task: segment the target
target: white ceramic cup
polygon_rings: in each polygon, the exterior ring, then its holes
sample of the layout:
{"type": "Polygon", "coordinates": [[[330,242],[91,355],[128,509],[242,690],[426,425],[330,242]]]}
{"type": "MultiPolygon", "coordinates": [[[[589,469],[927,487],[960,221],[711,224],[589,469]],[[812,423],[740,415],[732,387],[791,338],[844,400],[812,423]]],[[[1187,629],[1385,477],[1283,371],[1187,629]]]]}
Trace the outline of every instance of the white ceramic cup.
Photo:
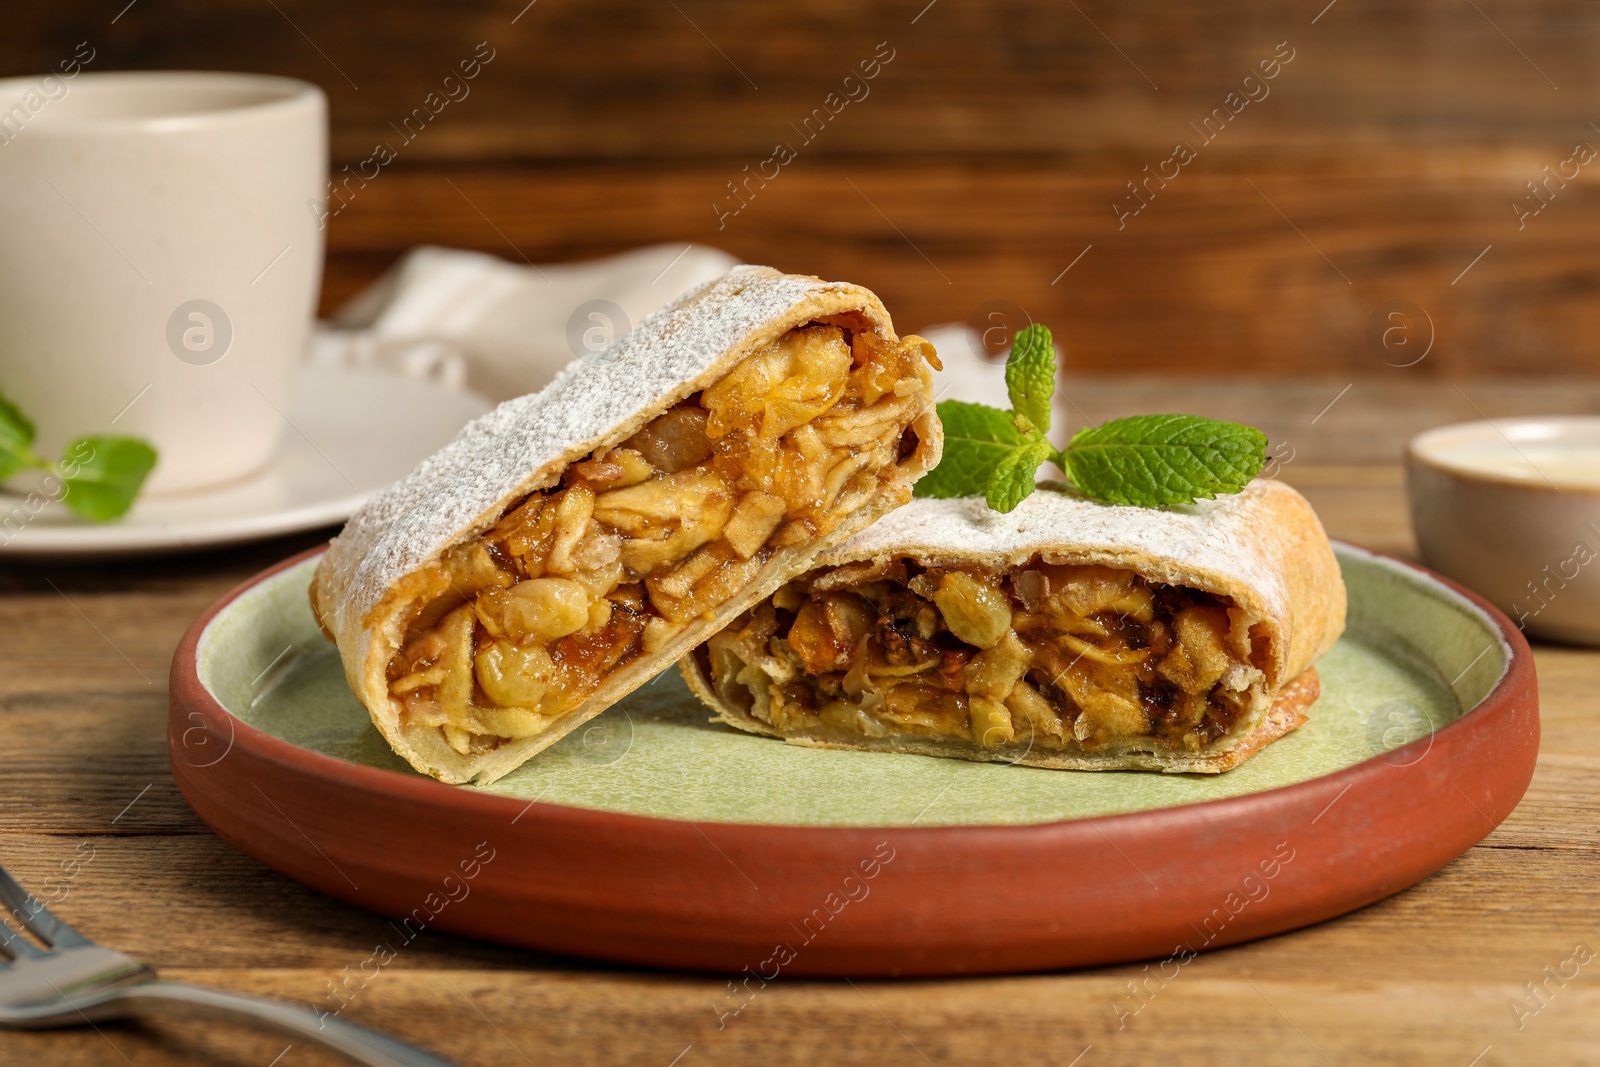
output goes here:
{"type": "Polygon", "coordinates": [[[1552,416],[1463,423],[1433,429],[1412,438],[1407,450],[1407,480],[1414,531],[1425,563],[1487,597],[1532,636],[1600,647],[1600,416],[1552,416]]]}
{"type": "Polygon", "coordinates": [[[306,350],[322,263],[321,215],[327,172],[327,99],[310,83],[263,75],[202,72],[109,72],[0,80],[0,388],[38,425],[37,454],[53,460],[72,438],[101,432],[141,437],[155,445],[159,460],[145,487],[155,493],[203,488],[248,476],[268,463],[284,430],[291,375],[306,350]]]}

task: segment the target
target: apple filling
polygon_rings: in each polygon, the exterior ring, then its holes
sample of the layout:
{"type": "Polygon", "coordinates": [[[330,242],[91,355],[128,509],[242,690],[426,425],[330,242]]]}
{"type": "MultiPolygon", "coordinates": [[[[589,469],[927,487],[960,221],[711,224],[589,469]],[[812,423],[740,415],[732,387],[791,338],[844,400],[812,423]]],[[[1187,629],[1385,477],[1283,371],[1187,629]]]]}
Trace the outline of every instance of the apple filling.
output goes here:
{"type": "Polygon", "coordinates": [[[926,567],[909,560],[821,569],[789,583],[696,650],[703,670],[722,699],[780,733],[825,741],[831,732],[876,737],[911,734],[967,741],[986,748],[1014,745],[1090,752],[1141,740],[1192,752],[1228,733],[1264,685],[1264,641],[1257,643],[1230,600],[1190,588],[1152,583],[1131,571],[1096,565],[1054,565],[1035,558],[1029,565],[999,572],[975,567],[926,567]]]}
{"type": "Polygon", "coordinates": [[[934,351],[914,335],[891,347],[871,332],[826,322],[795,329],[740,363],[721,380],[684,400],[617,445],[569,465],[558,484],[515,503],[491,530],[447,551],[437,563],[406,579],[415,608],[386,676],[407,724],[438,725],[450,745],[463,755],[484,752],[508,739],[535,735],[592,695],[611,672],[660,649],[697,619],[706,619],[754,580],[775,554],[826,534],[870,499],[920,443],[912,424],[928,409],[934,351]]]}

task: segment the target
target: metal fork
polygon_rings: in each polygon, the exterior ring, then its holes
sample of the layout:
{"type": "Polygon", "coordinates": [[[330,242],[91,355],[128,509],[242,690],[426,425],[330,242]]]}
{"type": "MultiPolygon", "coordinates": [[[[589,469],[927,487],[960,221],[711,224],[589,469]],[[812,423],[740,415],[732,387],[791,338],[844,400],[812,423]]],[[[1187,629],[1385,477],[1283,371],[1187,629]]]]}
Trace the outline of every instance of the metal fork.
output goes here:
{"type": "Polygon", "coordinates": [[[58,919],[0,866],[0,901],[4,906],[0,967],[0,1027],[16,1029],[47,1029],[150,1014],[242,1020],[330,1047],[369,1067],[454,1067],[447,1060],[369,1029],[299,1005],[158,980],[155,970],[138,960],[92,942],[58,919]],[[43,949],[25,937],[25,929],[49,947],[43,949]]]}

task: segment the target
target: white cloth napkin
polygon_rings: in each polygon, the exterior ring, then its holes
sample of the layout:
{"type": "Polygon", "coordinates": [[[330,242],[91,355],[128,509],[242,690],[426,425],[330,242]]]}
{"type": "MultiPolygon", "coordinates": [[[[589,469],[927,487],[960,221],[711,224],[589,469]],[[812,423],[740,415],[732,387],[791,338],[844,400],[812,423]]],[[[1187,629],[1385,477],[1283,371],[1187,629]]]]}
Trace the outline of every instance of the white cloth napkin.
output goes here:
{"type": "MultiPolygon", "coordinates": [[[[312,364],[376,369],[470,390],[496,402],[543,388],[571,359],[613,342],[641,319],[689,289],[720,276],[739,261],[714,248],[691,245],[654,245],[582,263],[540,266],[516,264],[487,254],[427,246],[417,248],[315,330],[311,354],[312,364]]],[[[939,352],[945,370],[935,373],[935,390],[941,400],[955,398],[1009,408],[1002,363],[985,359],[980,337],[968,325],[953,323],[915,331],[928,338],[939,352]]]]}
{"type": "Polygon", "coordinates": [[[310,358],[313,365],[375,368],[471,390],[495,402],[542,388],[573,358],[610,344],[643,318],[691,288],[720,276],[740,261],[714,248],[689,244],[651,246],[583,263],[538,266],[514,264],[486,254],[426,246],[413,249],[394,267],[315,331],[310,358]]]}

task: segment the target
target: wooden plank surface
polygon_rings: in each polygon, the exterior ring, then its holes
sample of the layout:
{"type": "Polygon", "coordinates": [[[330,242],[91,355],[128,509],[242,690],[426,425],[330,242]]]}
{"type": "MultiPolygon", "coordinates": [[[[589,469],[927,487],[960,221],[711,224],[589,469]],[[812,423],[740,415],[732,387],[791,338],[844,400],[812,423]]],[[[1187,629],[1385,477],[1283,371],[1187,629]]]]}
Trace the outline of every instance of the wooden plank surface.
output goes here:
{"type": "MultiPolygon", "coordinates": [[[[1338,920],[1257,943],[1200,955],[1167,980],[1133,965],[1062,974],[920,982],[775,981],[719,1028],[723,978],[639,971],[506,949],[427,931],[358,992],[348,1016],[423,1043],[466,1064],[961,1064],[1119,1064],[1236,1062],[1485,1065],[1592,1063],[1600,1040],[1600,962],[1547,993],[1537,1014],[1512,1011],[1545,967],[1559,967],[1580,943],[1600,950],[1600,745],[1592,728],[1600,652],[1535,645],[1544,723],[1539,765],[1526,799],[1483,843],[1413,889],[1338,920]]],[[[173,647],[190,620],[240,579],[326,535],[312,534],[239,549],[117,564],[9,563],[0,566],[0,630],[7,638],[0,716],[7,757],[0,765],[0,857],[24,883],[58,899],[60,913],[92,936],[146,959],[170,976],[330,1006],[329,984],[360,965],[387,930],[380,919],[311,892],[232,850],[189,813],[165,768],[166,672],[173,647]]],[[[1068,381],[1079,420],[1158,406],[1257,417],[1274,437],[1303,445],[1281,473],[1310,497],[1333,535],[1403,554],[1412,550],[1395,447],[1414,429],[1472,415],[1474,403],[1493,416],[1541,409],[1596,410],[1600,387],[1579,382],[1427,386],[1364,379],[1313,422],[1340,381],[1221,383],[1083,378],[1068,381]]],[[[166,1024],[0,1037],[0,1064],[271,1064],[286,1043],[231,1028],[166,1024]]],[[[297,1045],[276,1061],[280,1066],[337,1062],[297,1045]]]]}
{"type": "Polygon", "coordinates": [[[752,195],[737,216],[719,216],[738,168],[719,163],[567,168],[412,168],[383,173],[353,193],[330,223],[325,312],[351,297],[408,248],[423,242],[475,248],[518,262],[544,263],[587,258],[658,242],[712,244],[749,261],[866,284],[879,293],[904,331],[947,322],[977,322],[997,304],[1049,324],[1068,349],[1069,366],[1088,373],[1213,373],[1368,375],[1404,370],[1412,377],[1588,375],[1600,367],[1599,286],[1591,236],[1600,226],[1600,195],[1577,183],[1519,232],[1507,195],[1543,163],[1538,148],[1380,147],[1369,145],[1259,154],[1222,148],[1120,227],[1110,202],[1142,163],[1133,157],[1068,163],[1004,160],[897,163],[802,160],[752,195]],[[1398,300],[1410,306],[1406,319],[1388,319],[1398,300]]]}
{"type": "Polygon", "coordinates": [[[324,311],[339,305],[413,244],[430,240],[538,262],[576,260],[654,241],[715,243],[746,259],[871,285],[908,328],[969,319],[994,300],[1018,305],[1069,341],[1074,367],[1097,373],[1377,374],[1402,355],[1373,344],[1368,331],[1398,299],[1421,308],[1432,347],[1415,374],[1600,374],[1600,280],[1592,237],[1600,223],[1599,167],[1573,161],[1578,143],[1600,150],[1600,116],[1586,110],[1599,84],[1600,8],[1588,0],[1424,0],[1420,3],[1155,0],[1063,4],[1032,0],[816,0],[778,7],[713,0],[642,4],[619,0],[350,0],[16,4],[0,37],[0,76],[46,72],[87,45],[90,71],[168,67],[268,71],[313,80],[329,92],[335,195],[324,311]],[[779,143],[794,150],[792,162],[767,166],[779,143]],[[1197,158],[1169,165],[1181,141],[1197,158]],[[372,163],[380,144],[395,158],[372,163]]]}
{"type": "Polygon", "coordinates": [[[308,0],[108,3],[13,5],[0,46],[0,69],[9,76],[52,71],[85,40],[93,51],[87,69],[180,68],[261,70],[316,81],[330,94],[335,160],[359,161],[379,140],[405,138],[404,120],[434,92],[433,118],[400,149],[421,161],[617,161],[763,157],[832,92],[853,95],[806,151],[833,157],[990,158],[1165,148],[1235,91],[1256,95],[1224,136],[1272,149],[1295,144],[1524,139],[1584,137],[1584,107],[1600,77],[1592,61],[1600,25],[1588,0],[1480,0],[1480,12],[1451,0],[1339,0],[1338,4],[1242,0],[1222,8],[1197,0],[1087,0],[1067,5],[1024,0],[815,0],[780,6],[709,0],[643,4],[622,0],[358,0],[334,5],[308,0]],[[860,90],[843,83],[874,56],[886,61],[860,90]],[[1242,82],[1277,57],[1264,91],[1242,82]],[[462,61],[476,58],[476,76],[463,80],[462,61]]]}

